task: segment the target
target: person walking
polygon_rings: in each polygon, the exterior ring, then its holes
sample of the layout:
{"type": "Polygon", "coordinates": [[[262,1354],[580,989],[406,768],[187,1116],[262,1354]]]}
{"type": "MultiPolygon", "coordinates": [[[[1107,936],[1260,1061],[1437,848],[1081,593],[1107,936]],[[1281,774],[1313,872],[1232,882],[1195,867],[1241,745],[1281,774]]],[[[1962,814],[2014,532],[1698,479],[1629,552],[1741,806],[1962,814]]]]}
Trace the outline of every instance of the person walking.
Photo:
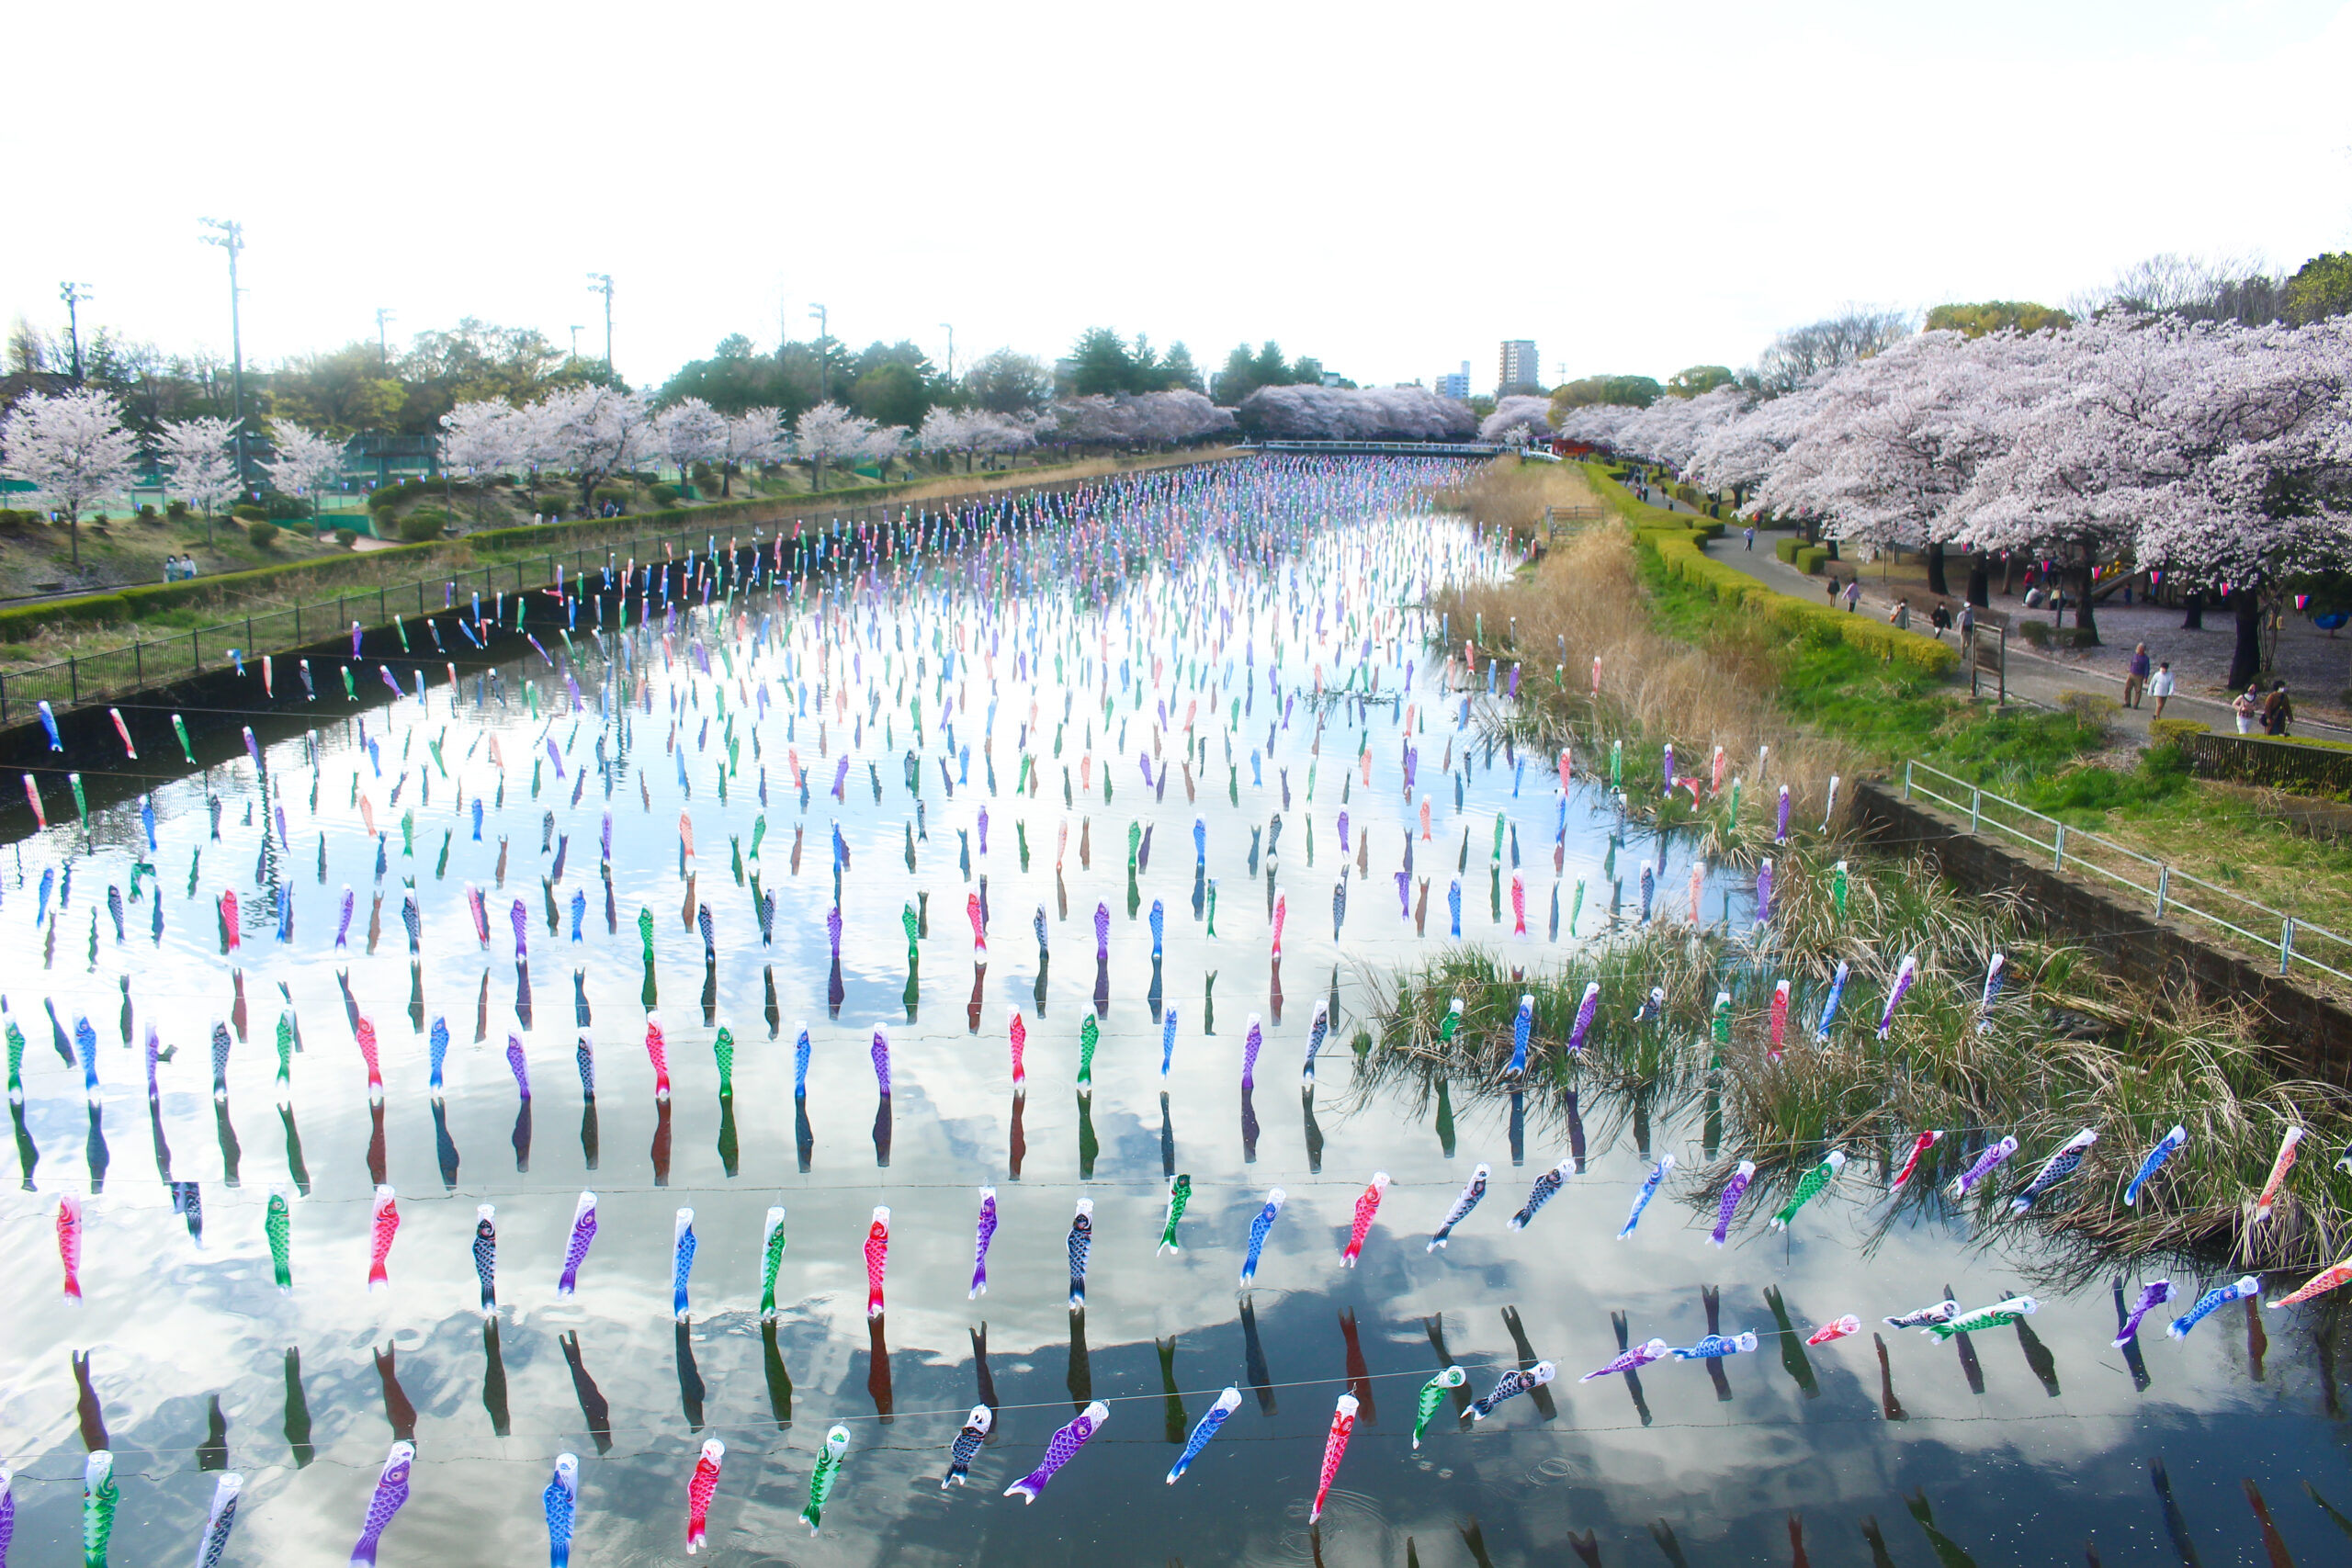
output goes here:
{"type": "Polygon", "coordinates": [[[2262,722],[2265,734],[2276,738],[2287,738],[2293,716],[2292,705],[2283,679],[2276,682],[2262,708],[2262,722]]]}
{"type": "Polygon", "coordinates": [[[1751,522],[1744,530],[1745,545],[1746,550],[1752,552],[1754,547],[1756,529],[1751,522]]]}
{"type": "Polygon", "coordinates": [[[2249,683],[2248,687],[2234,699],[2232,705],[2236,723],[2236,732],[2241,736],[2252,734],[2254,721],[2261,713],[2263,702],[2258,682],[2249,683]]]}
{"type": "Polygon", "coordinates": [[[1963,648],[1973,647],[1973,633],[1975,628],[1975,606],[1969,603],[1962,603],[1958,624],[1959,638],[1963,648]]]}
{"type": "Polygon", "coordinates": [[[2175,694],[2176,678],[2170,670],[2168,661],[2159,661],[2150,679],[2147,693],[2154,698],[2154,707],[2152,721],[2163,719],[2168,699],[2175,694]]]}
{"type": "Polygon", "coordinates": [[[1951,626],[1952,618],[1948,605],[1939,599],[1931,608],[1930,619],[1935,637],[1940,640],[1943,632],[1951,626]]]}
{"type": "Polygon", "coordinates": [[[1847,580],[1844,594],[1848,613],[1852,614],[1858,611],[1860,592],[1859,576],[1847,580]]]}
{"type": "Polygon", "coordinates": [[[1839,582],[1834,575],[1827,578],[1826,581],[1826,593],[1834,611],[1839,592],[1839,582]]]}
{"type": "Polygon", "coordinates": [[[1910,610],[1906,598],[1899,598],[1889,614],[1888,622],[1899,630],[1909,630],[1910,610]]]}
{"type": "Polygon", "coordinates": [[[2150,673],[2150,658],[2144,641],[2136,645],[2128,663],[2123,687],[2123,704],[2126,708],[2138,707],[2150,673]]]}

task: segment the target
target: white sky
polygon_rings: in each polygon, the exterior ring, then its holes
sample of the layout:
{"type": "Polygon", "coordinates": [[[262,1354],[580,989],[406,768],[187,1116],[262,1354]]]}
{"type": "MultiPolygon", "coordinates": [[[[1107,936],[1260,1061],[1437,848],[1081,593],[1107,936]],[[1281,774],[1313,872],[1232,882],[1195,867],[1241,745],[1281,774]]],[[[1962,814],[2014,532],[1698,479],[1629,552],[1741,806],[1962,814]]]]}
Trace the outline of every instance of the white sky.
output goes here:
{"type": "Polygon", "coordinates": [[[470,314],[602,350],[601,310],[584,274],[613,274],[620,372],[653,383],[727,334],[810,336],[816,300],[849,344],[911,336],[940,359],[953,321],[958,363],[1001,344],[1050,357],[1092,323],[1188,344],[1205,367],[1266,335],[1366,383],[1428,378],[1469,358],[1476,388],[1492,384],[1498,339],[1533,336],[1547,376],[1747,363],[1775,331],[1855,303],[1920,307],[1951,299],[2066,299],[2154,251],[2255,255],[2286,266],[2352,242],[2352,8],[2312,0],[1979,0],[1938,6],[1716,0],[1468,10],[1420,6],[1215,0],[1172,8],[1014,0],[992,6],[512,5],[421,0],[390,9],[258,1],[230,8],[96,1],[12,9],[5,34],[26,99],[9,123],[0,222],[0,312],[62,329],[61,279],[96,289],[83,320],[174,347],[228,344],[223,261],[197,240],[200,215],[244,221],[245,351],[256,362],[374,335],[374,309],[390,307],[400,337],[470,314]]]}

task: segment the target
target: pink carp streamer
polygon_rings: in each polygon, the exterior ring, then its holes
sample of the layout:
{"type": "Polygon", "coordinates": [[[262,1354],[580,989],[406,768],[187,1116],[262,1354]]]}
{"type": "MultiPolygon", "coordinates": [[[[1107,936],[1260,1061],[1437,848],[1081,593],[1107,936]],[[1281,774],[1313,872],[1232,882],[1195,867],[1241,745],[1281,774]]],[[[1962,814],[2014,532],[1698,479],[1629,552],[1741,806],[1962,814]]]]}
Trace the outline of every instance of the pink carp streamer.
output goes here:
{"type": "Polygon", "coordinates": [[[394,1190],[390,1185],[379,1185],[374,1189],[371,1251],[368,1284],[370,1291],[388,1288],[388,1258],[401,1222],[394,1190]]]}
{"type": "Polygon", "coordinates": [[[2299,1145],[2306,1133],[2301,1126],[2290,1126],[2286,1132],[2267,1180],[2254,1206],[2253,1218],[2257,1223],[2267,1220],[2290,1170],[2297,1159],[2299,1145]]]}
{"type": "Polygon", "coordinates": [[[1013,1087],[1017,1091],[1025,1088],[1026,1077],[1024,1061],[1026,1032],[1025,1019],[1017,1008],[1009,1008],[1008,1033],[1013,1087]]]}
{"type": "Polygon", "coordinates": [[[1941,1130],[1930,1130],[1918,1135],[1906,1158],[1890,1183],[1889,1191],[1890,1195],[1899,1191],[1909,1182],[1925,1153],[1945,1135],[1941,1130]]]}
{"type": "Polygon", "coordinates": [[[63,1272],[63,1296],[67,1301],[77,1303],[83,1300],[79,1273],[83,1247],[83,1210],[80,1196],[69,1192],[61,1195],[58,1201],[55,1226],[60,1258],[63,1272]]]}
{"type": "Polygon", "coordinates": [[[1342,1253],[1343,1267],[1354,1268],[1377,1213],[1385,1189],[1393,1180],[1385,1171],[1375,1171],[1366,1188],[1355,1202],[1350,1238],[1342,1253]]]}
{"type": "Polygon", "coordinates": [[[672,1088],[666,1055],[665,1038],[657,1018],[650,1013],[647,1018],[645,1044],[649,1058],[655,1074],[655,1097],[658,1102],[671,1099],[672,1088]]]}
{"type": "Polygon", "coordinates": [[[876,1206],[873,1211],[868,1235],[863,1247],[869,1289],[867,1314],[870,1319],[883,1315],[885,1308],[884,1287],[889,1239],[888,1231],[890,1210],[886,1206],[876,1206]]]}
{"type": "Polygon", "coordinates": [[[707,1515],[720,1477],[726,1445],[714,1437],[703,1444],[689,1486],[689,1507],[686,1551],[690,1556],[707,1545],[707,1515]]]}
{"type": "Polygon", "coordinates": [[[1338,1399],[1333,1418],[1327,1436],[1327,1442],[1320,1470],[1317,1492],[1310,1512],[1310,1525],[1317,1522],[1343,1459],[1354,1427],[1360,1403],[1354,1395],[1342,1393],[1338,1399]]]}

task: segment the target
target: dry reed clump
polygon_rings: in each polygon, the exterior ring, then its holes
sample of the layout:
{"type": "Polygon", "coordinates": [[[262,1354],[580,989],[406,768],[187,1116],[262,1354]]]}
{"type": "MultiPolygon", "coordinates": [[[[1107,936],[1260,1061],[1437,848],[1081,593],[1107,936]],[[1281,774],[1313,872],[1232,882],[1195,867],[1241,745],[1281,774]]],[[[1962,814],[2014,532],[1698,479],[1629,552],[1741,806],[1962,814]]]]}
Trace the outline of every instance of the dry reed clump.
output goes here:
{"type": "Polygon", "coordinates": [[[1482,526],[1502,530],[1515,539],[1524,539],[1541,532],[1547,506],[1583,514],[1596,514],[1602,505],[1582,467],[1568,463],[1524,462],[1513,457],[1498,457],[1477,468],[1455,482],[1431,490],[1430,500],[1439,509],[1464,513],[1482,526]]]}
{"type": "Polygon", "coordinates": [[[1573,747],[1577,772],[1605,772],[1611,746],[1622,743],[1629,807],[1672,821],[1711,817],[1705,806],[1715,802],[1726,852],[1740,853],[1760,826],[1768,839],[1780,785],[1788,785],[1796,819],[1822,821],[1833,774],[1850,781],[1868,765],[1862,753],[1843,743],[1812,735],[1779,715],[1769,698],[1776,678],[1769,632],[1747,623],[1729,624],[1703,649],[1668,637],[1651,624],[1629,536],[1614,525],[1589,528],[1519,581],[1459,589],[1436,597],[1430,607],[1443,616],[1453,659],[1465,639],[1478,645],[1479,659],[1518,665],[1521,682],[1515,710],[1491,726],[1525,743],[1553,750],[1573,747]],[[1669,806],[1663,802],[1663,744],[1675,745],[1678,775],[1700,778],[1703,797],[1695,809],[1686,790],[1669,806]],[[1725,755],[1725,788],[1721,798],[1712,793],[1713,755],[1719,746],[1725,755]],[[1740,782],[1742,814],[1739,825],[1722,818],[1734,778],[1740,782]],[[1594,659],[1600,660],[1600,691],[1592,689],[1594,659]],[[1759,748],[1770,748],[1758,777],[1759,748]]]}
{"type": "Polygon", "coordinates": [[[2352,1095],[2283,1075],[2244,1013],[2124,985],[2094,970],[2082,953],[2032,938],[2014,906],[1959,897],[1916,863],[1849,863],[1841,908],[1832,850],[1803,845],[1781,852],[1772,922],[1750,931],[1700,929],[1665,919],[1617,928],[1552,968],[1521,976],[1486,953],[1457,949],[1396,983],[1379,1016],[1381,1042],[1363,1066],[1364,1089],[1399,1079],[1454,1083],[1476,1092],[1523,1091],[1561,1118],[1668,1115],[1701,1105],[1705,1156],[1673,1179],[1688,1202],[1709,1210],[1736,1160],[1756,1161],[1758,1190],[1742,1207],[1751,1221],[1833,1147],[1849,1156],[1844,1191],[1879,1205],[1878,1229],[1920,1213],[1968,1228],[1979,1242],[2048,1241],[2029,1263],[2043,1279],[2078,1280],[2117,1262],[2167,1256],[2230,1270],[2318,1269],[2352,1248],[2352,1209],[2326,1162],[2352,1134],[2352,1095]],[[2099,1134],[2077,1173],[2020,1217],[2010,1199],[2081,1128],[2099,1134]],[[2265,1222],[2249,1213],[2289,1126],[2305,1128],[2310,1152],[2265,1222]],[[2131,1207],[2120,1196],[2147,1151],[2177,1122],[2189,1137],[2131,1207]],[[2018,1139],[2017,1156],[1962,1201],[1947,1184],[2003,1135],[2018,1139]],[[1535,998],[1535,1027],[1527,1081],[1505,1078],[1520,995],[1535,998]],[[1899,1198],[1886,1200],[1885,1185],[1922,1132],[1945,1133],[1899,1198]],[[1601,988],[1584,1050],[1571,1059],[1563,1047],[1588,983],[1601,988]],[[1881,1040],[1877,1028],[1905,956],[1916,976],[1881,1040]],[[1816,1036],[1838,963],[1849,970],[1826,1040],[1816,1036]],[[2004,954],[2006,984],[1991,1008],[1983,1006],[1984,975],[1993,953],[2004,954]],[[1791,987],[1779,1057],[1770,1049],[1776,983],[1791,987]],[[1438,1038],[1453,998],[1465,1004],[1452,1041],[1438,1038]],[[1655,987],[1664,1004],[1643,1016],[1655,987]]]}

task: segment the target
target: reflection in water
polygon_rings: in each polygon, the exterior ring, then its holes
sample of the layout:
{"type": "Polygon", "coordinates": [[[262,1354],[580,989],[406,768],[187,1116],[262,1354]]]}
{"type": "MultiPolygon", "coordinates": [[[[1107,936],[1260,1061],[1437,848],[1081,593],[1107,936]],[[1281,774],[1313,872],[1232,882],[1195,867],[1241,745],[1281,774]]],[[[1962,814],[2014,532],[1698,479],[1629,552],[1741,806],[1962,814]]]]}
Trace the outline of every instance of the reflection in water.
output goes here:
{"type": "Polygon", "coordinates": [[[674,1323],[673,1338],[676,1371],[683,1411],[690,1431],[698,1432],[704,1425],[706,1386],[700,1374],[692,1342],[690,1321],[681,1318],[674,1323]]]}
{"type": "Polygon", "coordinates": [[[1434,1125],[1442,1156],[1450,1161],[1456,1156],[1456,1133],[1448,1081],[1442,1074],[1436,1081],[1436,1103],[1434,1125]]]}
{"type": "Polygon", "coordinates": [[[1245,1084],[1241,1091],[1241,1133],[1244,1161],[1248,1164],[1255,1164],[1257,1157],[1257,1145],[1261,1129],[1254,1110],[1251,1088],[1245,1084]]]}
{"type": "Polygon", "coordinates": [[[284,1355],[285,1404],[284,1433],[298,1468],[306,1467],[316,1455],[311,1442],[311,1420],[302,1382],[299,1349],[289,1346],[284,1355]]]}
{"type": "Polygon", "coordinates": [[[888,1094],[878,1095],[872,1132],[872,1140],[878,1168],[888,1168],[893,1139],[893,1111],[891,1097],[888,1094]]]}
{"type": "Polygon", "coordinates": [[[23,1106],[12,1104],[10,1110],[19,1166],[21,1189],[27,1191],[36,1190],[34,1176],[39,1161],[39,1150],[28,1132],[23,1106]]]}
{"type": "Polygon", "coordinates": [[[400,1384],[396,1372],[394,1347],[389,1346],[374,1352],[375,1368],[380,1380],[386,1416],[397,1441],[414,1441],[417,1416],[415,1409],[400,1384]]]}
{"type": "Polygon", "coordinates": [[[289,1178],[300,1196],[309,1197],[311,1190],[310,1177],[291,1105],[279,1106],[285,1139],[287,1161],[289,1178]]]}
{"type": "Polygon", "coordinates": [[[2030,1368],[2044,1387],[2048,1397],[2058,1398],[2061,1394],[2053,1356],[2022,1317],[2015,1325],[2018,1340],[2030,1368]]]}
{"type": "MultiPolygon", "coordinates": [[[[2260,1303],[2249,1297],[2245,1303],[2247,1337],[2247,1360],[2251,1380],[2257,1382],[2265,1381],[2264,1359],[2267,1347],[2267,1333],[2262,1324],[2260,1303]]],[[[2044,1377],[2052,1397],[2057,1393],[2054,1377],[2044,1377]]]]}
{"type": "Polygon", "coordinates": [[[1524,1093],[1515,1089],[1510,1095],[1510,1108],[1508,1133],[1510,1162],[1514,1168],[1522,1167],[1525,1161],[1525,1129],[1524,1093]]]}
{"type": "Polygon", "coordinates": [[[111,1448],[103,1417],[101,1403],[94,1386],[90,1353],[72,1352],[72,1363],[77,1387],[76,1412],[81,1436],[86,1449],[92,1452],[111,1448]]]}
{"type": "Polygon", "coordinates": [[[592,1097],[583,1102],[580,1138],[585,1169],[592,1172],[598,1168],[599,1137],[598,1113],[596,1102],[592,1097]]]}
{"type": "Polygon", "coordinates": [[[2183,1563],[2188,1568],[2199,1568],[2199,1557],[2188,1532],[2186,1521],[2177,1503],[2167,1472],[2161,1458],[2150,1461],[2151,1479],[2160,1502],[2160,1507],[2166,1532],[2183,1563]]]}
{"type": "Polygon", "coordinates": [[[1871,1553],[1872,1568],[1895,1568],[1893,1559],[1887,1550],[1883,1534],[1874,1516],[1866,1516],[1860,1520],[1860,1529],[1871,1553]]]}
{"type": "Polygon", "coordinates": [[[583,1364],[579,1334],[575,1331],[560,1336],[560,1342],[591,1438],[600,1456],[609,1454],[612,1445],[610,1404],[583,1364]]]}
{"type": "Polygon", "coordinates": [[[225,1471],[228,1460],[226,1422],[220,1397],[217,1393],[208,1396],[206,1434],[197,1451],[198,1466],[200,1472],[225,1471]]]}
{"type": "Polygon", "coordinates": [[[1066,1383],[1075,1409],[1082,1412],[1092,1398],[1090,1352],[1087,1339],[1085,1313],[1082,1307],[1074,1306],[1069,1309],[1069,1346],[1066,1383]]]}
{"type": "Polygon", "coordinates": [[[163,1124],[160,1101],[153,1099],[149,1100],[151,1120],[151,1134],[160,1179],[167,1184],[173,1180],[171,1167],[171,1153],[163,1124]]]}
{"type": "Polygon", "coordinates": [[[793,1385],[781,1353],[776,1322],[772,1317],[762,1324],[763,1362],[764,1378],[773,1418],[780,1428],[791,1425],[793,1385]]]}
{"type": "Polygon", "coordinates": [[[725,1176],[731,1179],[739,1173],[740,1145],[732,1096],[721,1095],[719,1101],[719,1129],[716,1146],[725,1176]]]}
{"type": "Polygon", "coordinates": [[[85,1156],[92,1193],[96,1195],[103,1192],[107,1171],[110,1163],[110,1156],[104,1132],[101,1107],[91,1104],[87,1109],[88,1134],[85,1147],[85,1156]]]}
{"type": "MultiPolygon", "coordinates": [[[[1905,1497],[1905,1506],[1926,1535],[1940,1568],[1975,1568],[1974,1559],[1934,1525],[1930,1506],[1924,1488],[1919,1488],[1905,1497]]],[[[2281,1557],[2273,1556],[2274,1562],[2283,1561],[2281,1557]]]]}
{"type": "Polygon", "coordinates": [[[532,1101],[526,1099],[520,1102],[511,1136],[511,1141],[514,1153],[517,1174],[528,1174],[532,1132],[532,1101]]]}
{"type": "Polygon", "coordinates": [[[1353,1307],[1340,1312],[1339,1322],[1344,1343],[1343,1358],[1349,1393],[1359,1401],[1359,1423],[1363,1426],[1376,1425],[1376,1411],[1371,1377],[1360,1339],[1356,1317],[1353,1307]]]}
{"type": "Polygon", "coordinates": [[[1892,1382],[1890,1362],[1883,1337],[1873,1331],[1873,1337],[1881,1373],[1883,1415],[1887,1421],[1900,1421],[1907,1418],[1906,1413],[1895,1394],[1892,1382]]]}
{"type": "MultiPolygon", "coordinates": [[[[1647,1404],[1637,1370],[1628,1370],[1621,1376],[1642,1425],[1647,1427],[1653,1424],[1654,1417],[1647,1404]]],[[[1629,1348],[1628,1317],[1624,1311],[1612,1311],[1611,1315],[1612,1328],[1621,1354],[1629,1348]]]]}
{"type": "Polygon", "coordinates": [[[658,1188],[667,1188],[670,1177],[672,1146],[672,1101],[665,1097],[656,1101],[656,1124],[649,1152],[654,1184],[658,1188]]]}
{"type": "Polygon", "coordinates": [[[445,1191],[454,1191],[460,1164],[458,1152],[448,1129],[447,1108],[442,1097],[435,1095],[429,1102],[435,1131],[435,1152],[439,1173],[445,1186],[445,1191]]]}
{"type": "Polygon", "coordinates": [[[1648,1532],[1671,1568],[1688,1568],[1688,1562],[1669,1523],[1662,1517],[1648,1524],[1648,1532]]]}
{"type": "MultiPolygon", "coordinates": [[[[1985,1383],[1981,1362],[1974,1348],[1971,1336],[1965,1333],[1957,1333],[1952,1338],[1968,1385],[1972,1393],[1981,1398],[1985,1393],[1985,1383]]],[[[1944,1287],[1946,1299],[1956,1299],[1948,1280],[1944,1287]]]]}
{"type": "Polygon", "coordinates": [[[232,1122],[229,1103],[225,1098],[215,1100],[216,1130],[222,1164],[223,1184],[232,1189],[239,1185],[239,1165],[241,1157],[241,1147],[232,1122]]]}
{"type": "MultiPolygon", "coordinates": [[[[974,1327],[967,1329],[974,1360],[978,1403],[988,1407],[993,1416],[999,1406],[996,1390],[988,1358],[988,1326],[984,1322],[974,1327]]],[[[989,1440],[994,1441],[995,1432],[992,1425],[989,1440]]]]}
{"type": "Polygon", "coordinates": [[[1246,1374],[1255,1392],[1262,1413],[1271,1417],[1277,1408],[1271,1375],[1257,1325],[1253,1303],[1246,1294],[1240,1301],[1239,1314],[1245,1343],[1245,1361],[1246,1374]]]}
{"type": "Polygon", "coordinates": [[[885,1425],[891,1423],[893,1408],[891,1370],[885,1331],[885,1315],[877,1314],[868,1318],[869,1340],[869,1370],[866,1387],[877,1415],[885,1425]]]}
{"type": "Polygon", "coordinates": [[[1182,1446],[1188,1438],[1188,1418],[1175,1375],[1176,1337],[1155,1341],[1162,1380],[1164,1430],[1165,1440],[1171,1445],[1182,1446]]]}
{"type": "Polygon", "coordinates": [[[1460,1528],[1459,1531],[1476,1568],[1495,1568],[1483,1540],[1483,1534],[1475,1518],[1460,1528]]]}
{"type": "Polygon", "coordinates": [[[1778,1286],[1766,1286],[1764,1299],[1774,1317],[1784,1368],[1808,1399],[1820,1397],[1821,1389],[1804,1349],[1804,1336],[1796,1331],[1778,1286]]]}
{"type": "Polygon", "coordinates": [[[1602,1568],[1602,1562],[1594,1530],[1588,1529],[1580,1535],[1573,1530],[1568,1533],[1567,1540],[1579,1561],[1589,1568],[1602,1568]]]}
{"type": "Polygon", "coordinates": [[[377,1100],[370,1104],[370,1134],[367,1146],[367,1164],[371,1185],[386,1184],[386,1110],[382,1100],[377,1100]]]}
{"type": "Polygon", "coordinates": [[[1301,1088],[1303,1127],[1306,1153],[1311,1175],[1320,1175],[1324,1138],[1316,1116],[1313,1087],[1301,1088]]]}
{"type": "Polygon", "coordinates": [[[1080,1180],[1092,1179],[1096,1158],[1099,1153],[1099,1145],[1092,1121],[1091,1097],[1081,1090],[1076,1096],[1078,1118],[1078,1154],[1080,1180]]]}
{"type": "Polygon", "coordinates": [[[1015,1089],[1011,1111],[1008,1152],[1008,1164],[1010,1179],[1014,1181],[1020,1181],[1026,1151],[1024,1121],[1025,1106],[1025,1093],[1015,1089]]]}
{"type": "Polygon", "coordinates": [[[485,1364],[482,1392],[482,1402],[491,1420],[494,1435],[502,1438],[511,1434],[506,1379],[498,1318],[492,1316],[483,1323],[483,1346],[485,1364]]]}
{"type": "MultiPolygon", "coordinates": [[[[1542,1358],[1537,1355],[1523,1328],[1516,1305],[1507,1305],[1500,1310],[1506,1330],[1512,1339],[1520,1371],[1532,1371],[1542,1358]]],[[[1530,1390],[1531,1402],[1544,1422],[1556,1420],[1557,1411],[1548,1386],[1539,1384],[1530,1390]]]]}
{"type": "Polygon", "coordinates": [[[814,1146],[813,1129],[808,1114],[808,1105],[805,1094],[797,1094],[795,1098],[797,1161],[799,1173],[806,1174],[810,1170],[814,1146]]]}

